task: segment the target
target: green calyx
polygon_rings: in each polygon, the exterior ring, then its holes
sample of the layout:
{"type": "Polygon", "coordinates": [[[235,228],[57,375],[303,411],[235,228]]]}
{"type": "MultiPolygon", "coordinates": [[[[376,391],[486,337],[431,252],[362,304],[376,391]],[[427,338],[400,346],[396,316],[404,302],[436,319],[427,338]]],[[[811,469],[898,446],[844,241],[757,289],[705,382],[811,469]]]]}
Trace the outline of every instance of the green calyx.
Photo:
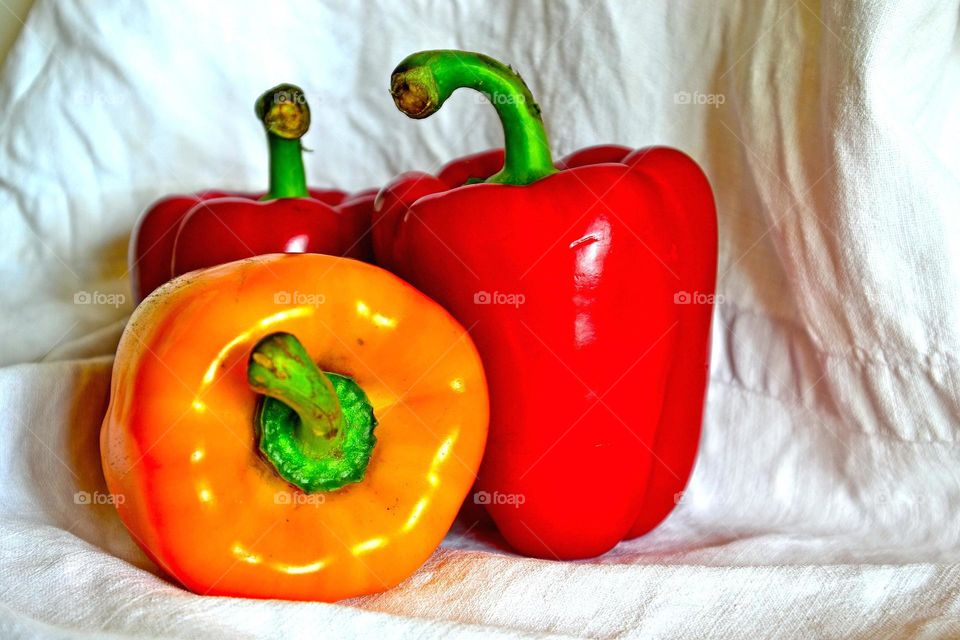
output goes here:
{"type": "Polygon", "coordinates": [[[310,121],[310,110],[302,90],[297,86],[290,84],[281,84],[267,91],[258,98],[255,105],[256,114],[263,124],[267,135],[270,161],[270,188],[262,200],[303,197],[309,197],[302,155],[302,145],[300,139],[309,129],[310,121]]]}
{"type": "Polygon", "coordinates": [[[504,133],[505,159],[503,169],[485,181],[490,183],[526,185],[556,172],[540,110],[524,81],[513,69],[485,55],[453,50],[436,50],[416,53],[404,59],[391,75],[391,94],[398,109],[408,116],[417,119],[425,118],[435,113],[456,89],[464,87],[475,90],[485,95],[497,111],[504,133]]]}
{"type": "Polygon", "coordinates": [[[259,450],[283,479],[307,493],[332,491],[363,480],[376,440],[373,432],[377,424],[371,403],[362,389],[349,377],[321,371],[294,335],[282,332],[267,335],[252,350],[248,365],[248,381],[254,391],[264,396],[255,417],[255,424],[259,437],[259,450]]]}

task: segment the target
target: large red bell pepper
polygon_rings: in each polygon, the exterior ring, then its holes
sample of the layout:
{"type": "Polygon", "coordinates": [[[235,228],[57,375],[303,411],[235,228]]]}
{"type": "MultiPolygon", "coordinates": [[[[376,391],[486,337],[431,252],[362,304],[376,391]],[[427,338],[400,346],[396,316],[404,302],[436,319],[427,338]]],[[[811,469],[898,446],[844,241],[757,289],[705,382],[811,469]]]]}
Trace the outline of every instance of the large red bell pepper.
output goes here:
{"type": "Polygon", "coordinates": [[[208,191],[190,195],[169,196],[153,204],[141,217],[131,237],[129,257],[134,297],[138,301],[175,276],[197,269],[265,253],[326,253],[370,261],[372,257],[371,239],[368,233],[375,189],[351,195],[339,190],[317,190],[307,188],[300,139],[310,127],[310,111],[301,89],[284,83],[266,92],[257,100],[256,111],[266,130],[270,157],[270,189],[265,193],[235,193],[208,191]]]}
{"type": "Polygon", "coordinates": [[[544,558],[582,558],[604,553],[620,540],[648,532],[671,511],[690,474],[698,445],[707,382],[710,328],[717,259],[716,217],[710,185],[695,161],[671,148],[594,147],[577,152],[554,165],[538,107],[524,83],[511,69],[483,55],[453,51],[427,51],[407,57],[392,74],[392,93],[399,109],[412,118],[424,118],[437,111],[453,91],[464,86],[484,93],[496,108],[504,129],[505,154],[493,150],[448,165],[437,177],[419,173],[405,174],[381,191],[374,214],[374,247],[377,259],[441,303],[471,331],[486,367],[491,393],[490,437],[474,500],[484,504],[507,541],[520,552],[544,558]]]}

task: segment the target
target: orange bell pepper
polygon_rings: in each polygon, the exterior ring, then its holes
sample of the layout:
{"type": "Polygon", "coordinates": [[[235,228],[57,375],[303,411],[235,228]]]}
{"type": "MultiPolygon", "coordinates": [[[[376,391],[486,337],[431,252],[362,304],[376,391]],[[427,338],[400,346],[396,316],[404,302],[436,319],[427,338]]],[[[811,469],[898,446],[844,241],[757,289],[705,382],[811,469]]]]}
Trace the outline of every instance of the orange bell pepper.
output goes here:
{"type": "Polygon", "coordinates": [[[479,357],[467,332],[445,310],[393,275],[366,263],[323,255],[266,255],[187,274],[160,288],[135,310],[119,346],[113,372],[110,405],[100,434],[103,471],[123,522],[144,551],[164,570],[192,591],[203,594],[329,601],[385,590],[411,575],[439,545],[475,479],[485,443],[488,417],[487,387],[479,357]]]}

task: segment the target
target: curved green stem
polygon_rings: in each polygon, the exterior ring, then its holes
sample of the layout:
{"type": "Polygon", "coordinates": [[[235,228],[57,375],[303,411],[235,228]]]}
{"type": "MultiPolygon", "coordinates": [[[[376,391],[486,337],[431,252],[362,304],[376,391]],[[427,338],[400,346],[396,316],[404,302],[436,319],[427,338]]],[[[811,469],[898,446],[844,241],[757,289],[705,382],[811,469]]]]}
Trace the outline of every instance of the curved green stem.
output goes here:
{"type": "Polygon", "coordinates": [[[503,169],[485,182],[520,185],[528,184],[556,172],[539,107],[521,77],[509,67],[485,55],[453,50],[436,50],[416,53],[404,59],[391,75],[391,93],[398,108],[409,117],[417,119],[428,117],[440,109],[445,100],[458,88],[465,87],[484,93],[496,110],[504,130],[505,160],[503,169]]]}
{"type": "Polygon", "coordinates": [[[268,193],[261,199],[265,201],[282,198],[309,197],[302,155],[302,145],[300,139],[308,130],[310,122],[310,111],[302,90],[297,86],[289,84],[281,84],[264,93],[256,102],[255,109],[267,132],[270,170],[270,184],[268,193]]]}
{"type": "Polygon", "coordinates": [[[248,365],[248,381],[254,391],[265,396],[255,419],[259,434],[259,449],[281,477],[306,492],[331,491],[363,479],[376,440],[373,433],[376,423],[371,404],[362,389],[349,377],[323,372],[316,366],[296,337],[287,333],[274,333],[263,338],[253,348],[248,365]]]}

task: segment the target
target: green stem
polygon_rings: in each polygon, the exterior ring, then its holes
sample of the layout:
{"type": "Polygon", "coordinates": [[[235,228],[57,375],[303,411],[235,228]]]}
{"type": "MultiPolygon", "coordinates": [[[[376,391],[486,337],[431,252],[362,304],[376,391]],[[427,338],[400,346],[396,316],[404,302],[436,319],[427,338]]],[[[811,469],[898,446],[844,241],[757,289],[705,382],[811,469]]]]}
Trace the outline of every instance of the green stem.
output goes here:
{"type": "Polygon", "coordinates": [[[376,441],[373,433],[376,423],[371,404],[362,390],[351,378],[321,371],[311,359],[297,338],[287,333],[274,333],[265,337],[254,346],[248,364],[248,381],[254,391],[265,396],[255,419],[259,437],[259,449],[281,477],[305,492],[331,491],[363,479],[376,441]]]}
{"type": "Polygon", "coordinates": [[[264,93],[256,102],[255,109],[265,128],[268,140],[270,172],[270,185],[268,193],[261,199],[265,201],[282,198],[309,197],[302,155],[302,145],[300,139],[308,130],[310,122],[310,111],[302,90],[297,86],[289,84],[281,84],[264,93]]]}
{"type": "Polygon", "coordinates": [[[555,173],[550,149],[539,107],[521,77],[509,67],[485,55],[453,50],[437,50],[415,53],[403,60],[391,75],[391,93],[398,108],[409,117],[418,119],[427,117],[438,111],[447,98],[457,89],[463,87],[473,89],[484,94],[496,109],[504,131],[505,160],[503,169],[485,181],[493,183],[525,185],[555,173]]]}

